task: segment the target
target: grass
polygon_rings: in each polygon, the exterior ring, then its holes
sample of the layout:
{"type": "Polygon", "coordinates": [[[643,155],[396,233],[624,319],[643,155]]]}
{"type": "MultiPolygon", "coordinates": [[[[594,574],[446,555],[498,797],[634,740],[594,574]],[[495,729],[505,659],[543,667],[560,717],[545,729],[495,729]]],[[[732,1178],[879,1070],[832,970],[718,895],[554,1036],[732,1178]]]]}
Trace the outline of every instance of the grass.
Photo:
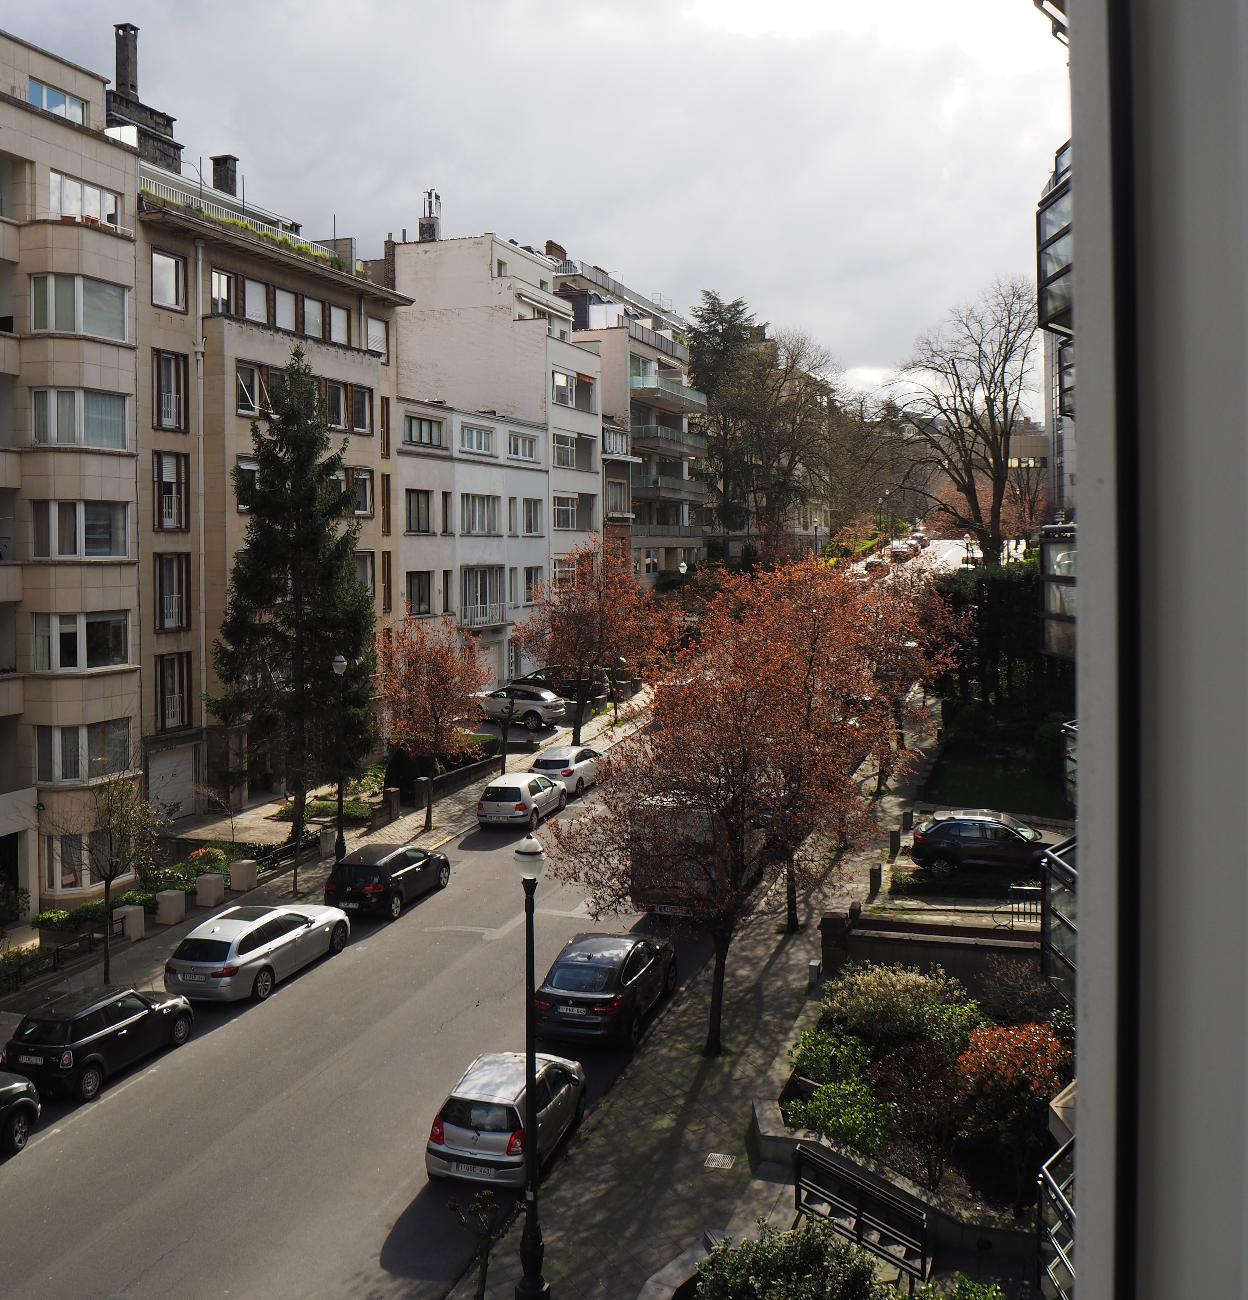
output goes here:
{"type": "Polygon", "coordinates": [[[891,875],[889,895],[899,897],[917,897],[962,898],[980,900],[1007,899],[1010,884],[1040,884],[1039,879],[1016,878],[1008,871],[995,871],[964,868],[943,877],[933,877],[909,863],[911,870],[901,870],[895,865],[891,875]]]}
{"type": "Polygon", "coordinates": [[[945,752],[936,762],[924,788],[922,801],[949,807],[988,808],[1018,815],[1066,819],[1073,815],[1066,801],[1063,781],[1036,775],[1027,759],[960,752],[945,752]]]}

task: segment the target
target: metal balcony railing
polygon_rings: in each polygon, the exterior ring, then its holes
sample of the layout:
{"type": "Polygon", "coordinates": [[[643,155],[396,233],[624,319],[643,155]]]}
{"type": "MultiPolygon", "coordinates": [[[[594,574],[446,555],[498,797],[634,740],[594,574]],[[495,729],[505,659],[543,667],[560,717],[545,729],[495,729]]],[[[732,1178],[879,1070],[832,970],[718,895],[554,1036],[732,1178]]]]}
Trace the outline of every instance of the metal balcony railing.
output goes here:
{"type": "Polygon", "coordinates": [[[464,605],[460,612],[460,626],[472,628],[503,624],[508,621],[505,602],[501,600],[484,604],[464,605]]]}
{"type": "Polygon", "coordinates": [[[705,455],[707,448],[707,441],[704,435],[659,424],[640,424],[631,426],[631,435],[634,442],[657,442],[664,446],[677,448],[688,455],[705,455]]]}
{"type": "Polygon", "coordinates": [[[171,392],[165,392],[160,395],[159,405],[160,425],[164,428],[179,428],[181,424],[181,397],[179,393],[171,392]]]}
{"type": "Polygon", "coordinates": [[[186,697],[181,694],[166,694],[164,698],[164,706],[163,715],[165,728],[171,728],[183,725],[186,721],[186,697]]]}
{"type": "Polygon", "coordinates": [[[660,475],[635,469],[632,478],[632,486],[634,490],[648,490],[681,494],[702,499],[706,494],[706,484],[700,479],[686,478],[670,475],[660,475]]]}
{"type": "Polygon", "coordinates": [[[1076,994],[1077,956],[1077,839],[1072,837],[1042,854],[1041,973],[1070,1005],[1074,1005],[1076,994]]]}
{"type": "Polygon", "coordinates": [[[603,433],[602,452],[604,456],[631,456],[631,439],[629,434],[620,430],[604,429],[603,433]]]}
{"type": "Polygon", "coordinates": [[[182,497],[163,495],[160,498],[160,513],[161,527],[165,529],[179,529],[183,527],[185,522],[182,497]]]}
{"type": "Polygon", "coordinates": [[[1074,1159],[1075,1139],[1072,1138],[1060,1148],[1041,1169],[1039,1177],[1039,1245],[1040,1293],[1048,1300],[1075,1300],[1075,1176],[1074,1159]]]}
{"type": "Polygon", "coordinates": [[[162,596],[162,628],[166,629],[182,627],[184,598],[181,593],[173,593],[162,596]]]}
{"type": "Polygon", "coordinates": [[[655,392],[675,399],[701,410],[706,410],[707,402],[705,394],[693,388],[662,376],[630,376],[630,388],[634,391],[655,392]]]}
{"type": "Polygon", "coordinates": [[[702,528],[692,525],[649,523],[634,523],[632,531],[634,536],[645,537],[665,537],[702,538],[702,528]]]}

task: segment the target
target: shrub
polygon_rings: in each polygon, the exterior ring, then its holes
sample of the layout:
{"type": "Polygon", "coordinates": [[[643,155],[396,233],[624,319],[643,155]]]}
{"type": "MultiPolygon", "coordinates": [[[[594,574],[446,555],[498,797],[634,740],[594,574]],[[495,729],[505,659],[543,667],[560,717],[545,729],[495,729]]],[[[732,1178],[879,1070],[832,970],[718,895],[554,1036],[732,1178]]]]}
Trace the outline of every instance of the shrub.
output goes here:
{"type": "Polygon", "coordinates": [[[802,1231],[783,1233],[760,1220],[758,1239],[721,1245],[699,1264],[695,1300],[884,1300],[890,1293],[876,1280],[873,1257],[840,1238],[829,1224],[809,1221],[802,1231]]]}
{"type": "Polygon", "coordinates": [[[878,1152],[888,1137],[893,1126],[896,1109],[892,1103],[880,1101],[873,1094],[863,1078],[855,1076],[845,1080],[821,1085],[808,1101],[790,1101],[783,1109],[785,1121],[791,1126],[807,1128],[819,1132],[834,1142],[868,1155],[878,1152]]]}
{"type": "Polygon", "coordinates": [[[966,1024],[968,1036],[972,1021],[982,1023],[977,1006],[960,983],[937,966],[926,974],[916,968],[899,965],[850,965],[825,990],[826,1020],[859,1038],[878,1052],[933,1032],[948,1032],[952,1024],[966,1024]],[[947,1008],[967,1008],[955,1013],[947,1008]]]}
{"type": "Polygon", "coordinates": [[[141,906],[146,913],[154,914],[157,907],[155,891],[141,889],[137,890],[128,890],[118,895],[115,901],[115,906],[141,906]]]}
{"type": "Polygon", "coordinates": [[[815,1027],[803,1031],[790,1051],[796,1072],[802,1077],[819,1084],[842,1081],[859,1076],[868,1064],[868,1052],[864,1042],[852,1036],[815,1027]]]}
{"type": "Polygon", "coordinates": [[[228,866],[227,854],[221,849],[210,846],[205,846],[189,853],[187,857],[187,865],[192,868],[197,875],[212,872],[219,872],[228,866]]]}
{"type": "Polygon", "coordinates": [[[0,988],[16,987],[19,975],[24,980],[53,967],[54,961],[53,953],[45,949],[14,949],[0,952],[0,988]]]}
{"type": "MultiPolygon", "coordinates": [[[[956,1279],[954,1290],[945,1298],[933,1282],[924,1283],[914,1294],[916,1300],[1006,1300],[1005,1294],[997,1284],[974,1281],[959,1273],[956,1279]]],[[[896,1295],[902,1294],[899,1290],[896,1295]]]]}
{"type": "Polygon", "coordinates": [[[0,928],[6,924],[20,921],[26,914],[29,908],[30,898],[29,891],[20,887],[14,890],[0,889],[0,928]]]}
{"type": "Polygon", "coordinates": [[[31,919],[31,924],[41,930],[69,930],[75,928],[74,923],[70,921],[71,913],[66,909],[49,909],[35,914],[31,919]]]}
{"type": "MultiPolygon", "coordinates": [[[[372,816],[372,805],[361,799],[344,798],[343,809],[344,821],[354,823],[370,821],[372,816]]],[[[326,800],[308,800],[305,806],[305,819],[318,818],[337,818],[337,799],[326,800]]],[[[294,804],[286,804],[275,815],[276,819],[294,822],[294,804]]]]}

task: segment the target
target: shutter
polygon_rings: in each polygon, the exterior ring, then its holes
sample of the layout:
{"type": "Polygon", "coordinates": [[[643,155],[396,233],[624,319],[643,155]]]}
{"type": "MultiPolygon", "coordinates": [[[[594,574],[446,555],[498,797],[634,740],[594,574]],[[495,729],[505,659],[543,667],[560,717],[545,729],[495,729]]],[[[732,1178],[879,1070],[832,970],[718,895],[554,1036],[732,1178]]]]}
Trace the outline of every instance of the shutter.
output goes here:
{"type": "Polygon", "coordinates": [[[389,536],[391,532],[391,476],[387,473],[381,473],[381,531],[383,536],[389,536]]]}
{"type": "Polygon", "coordinates": [[[392,605],[391,576],[391,552],[387,550],[381,553],[382,569],[382,613],[391,613],[392,605]]]}
{"type": "Polygon", "coordinates": [[[159,553],[154,555],[155,583],[155,629],[159,632],[163,628],[164,591],[162,558],[159,553]]]}
{"type": "Polygon", "coordinates": [[[381,444],[381,457],[390,458],[390,402],[388,396],[382,396],[380,400],[380,422],[381,444]]]}

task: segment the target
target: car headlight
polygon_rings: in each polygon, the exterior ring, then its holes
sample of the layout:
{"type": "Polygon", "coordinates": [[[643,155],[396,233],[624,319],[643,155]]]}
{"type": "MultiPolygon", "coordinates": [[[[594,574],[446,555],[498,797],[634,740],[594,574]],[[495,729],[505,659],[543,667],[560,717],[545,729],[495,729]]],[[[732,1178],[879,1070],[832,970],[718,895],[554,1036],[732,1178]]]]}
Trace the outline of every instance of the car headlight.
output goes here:
{"type": "Polygon", "coordinates": [[[73,1067],[74,1060],[72,1051],[66,1051],[61,1054],[58,1063],[61,1069],[69,1069],[73,1067]]]}

